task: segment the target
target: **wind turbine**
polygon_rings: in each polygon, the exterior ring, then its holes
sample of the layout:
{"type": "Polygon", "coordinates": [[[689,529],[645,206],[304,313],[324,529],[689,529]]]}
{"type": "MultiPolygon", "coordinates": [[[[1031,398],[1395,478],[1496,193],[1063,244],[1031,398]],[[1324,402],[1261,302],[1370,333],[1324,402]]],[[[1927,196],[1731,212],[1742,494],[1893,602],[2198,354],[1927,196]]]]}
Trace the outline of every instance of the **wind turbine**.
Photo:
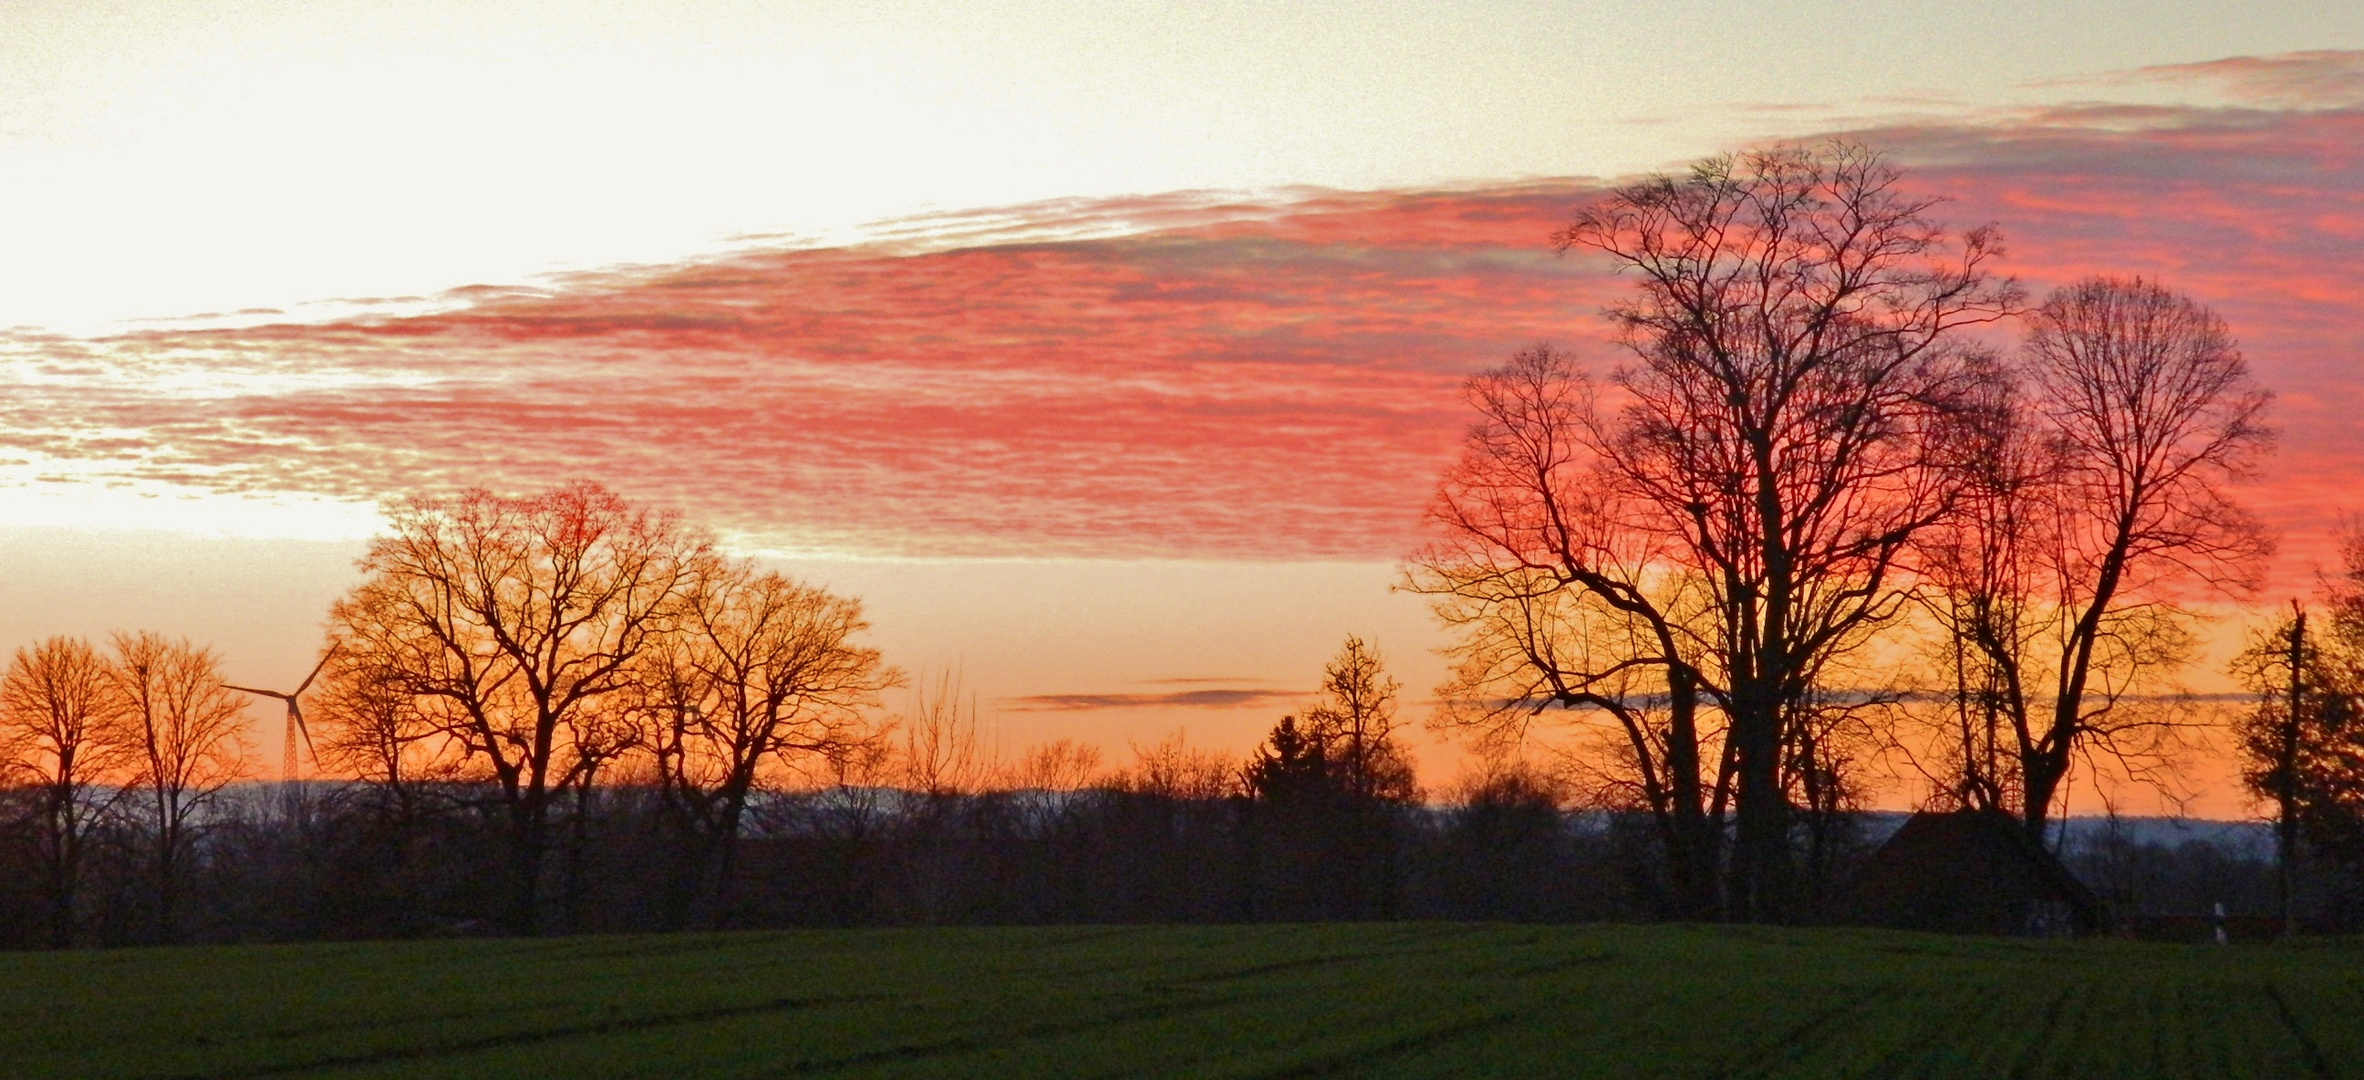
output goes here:
{"type": "Polygon", "coordinates": [[[306,746],[310,746],[308,727],[304,724],[298,699],[338,650],[338,646],[333,646],[323,655],[312,671],[294,691],[285,693],[263,689],[223,684],[225,688],[259,696],[283,700],[288,708],[283,746],[282,783],[293,784],[298,778],[297,771],[299,767],[297,741],[300,733],[306,746]]]}

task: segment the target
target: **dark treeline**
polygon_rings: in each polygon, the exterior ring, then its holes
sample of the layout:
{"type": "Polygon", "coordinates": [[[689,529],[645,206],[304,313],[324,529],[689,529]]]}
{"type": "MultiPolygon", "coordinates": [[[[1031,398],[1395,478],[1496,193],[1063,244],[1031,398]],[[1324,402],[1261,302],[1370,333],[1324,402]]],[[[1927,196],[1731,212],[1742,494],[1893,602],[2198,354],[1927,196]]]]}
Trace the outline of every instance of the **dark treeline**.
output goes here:
{"type": "MultiPolygon", "coordinates": [[[[1278,723],[1271,738],[1246,762],[1192,750],[1178,738],[1139,750],[1130,766],[1102,771],[1096,751],[1062,740],[998,766],[980,754],[976,713],[949,678],[925,689],[901,717],[822,748],[789,752],[808,772],[760,769],[732,810],[727,858],[689,808],[665,735],[672,711],[611,758],[607,783],[578,782],[550,806],[530,917],[534,933],[745,927],[1128,921],[1230,922],[1405,918],[1575,920],[1651,917],[1649,835],[1618,815],[1572,813],[1565,789],[1535,772],[1512,768],[1470,782],[1440,805],[1424,804],[1396,738],[1395,685],[1367,645],[1351,638],[1327,671],[1319,705],[1278,723]]],[[[91,780],[71,793],[71,863],[54,867],[58,801],[47,787],[15,787],[0,834],[0,941],[17,946],[515,933],[518,919],[513,794],[499,779],[408,778],[397,772],[376,779],[211,785],[178,822],[178,859],[158,862],[158,818],[141,810],[143,787],[91,780]]],[[[347,747],[359,720],[331,687],[314,710],[328,746],[347,747]]],[[[44,669],[30,650],[14,671],[19,682],[44,669]]],[[[110,716],[119,703],[101,694],[96,708],[110,716]]],[[[111,735],[86,741],[112,753],[111,735]]]]}
{"type": "MultiPolygon", "coordinates": [[[[1396,684],[1367,644],[1351,637],[1327,667],[1316,704],[1281,720],[1245,761],[1190,749],[1179,737],[1137,750],[1131,764],[1102,770],[1096,751],[1061,740],[999,765],[981,754],[977,715],[948,677],[925,689],[901,716],[823,753],[798,753],[817,773],[763,772],[735,810],[730,858],[722,858],[689,818],[660,740],[615,754],[608,782],[578,784],[553,805],[533,913],[535,932],[1106,922],[1212,922],[1419,919],[1562,921],[1681,919],[1690,909],[1652,814],[1587,796],[1565,776],[1500,762],[1436,797],[1425,797],[1397,740],[1396,684]]],[[[57,867],[55,790],[27,785],[8,790],[0,832],[0,945],[16,947],[473,935],[512,932],[517,912],[510,794],[496,779],[392,779],[230,784],[217,768],[177,817],[160,816],[152,782],[83,784],[72,796],[71,864],[57,867]]],[[[2215,902],[2254,923],[2278,912],[2276,863],[2252,845],[2142,834],[2110,823],[2061,837],[2066,860],[2113,904],[2124,925],[2195,934],[2215,902]]],[[[1794,829],[1791,852],[1805,869],[1785,905],[1799,922],[1846,921],[1846,877],[1897,817],[1847,811],[1794,829]]],[[[2336,861],[2305,861],[2295,905],[2311,929],[2364,926],[2364,887],[2336,861]]],[[[118,685],[126,656],[177,655],[192,675],[211,671],[203,651],[128,635],[109,653],[46,646],[118,685]]],[[[345,740],[354,721],[331,694],[318,699],[325,736],[345,740]]],[[[99,695],[100,714],[120,732],[124,699],[99,695]]],[[[44,668],[30,650],[9,675],[13,684],[44,668]]]]}
{"type": "MultiPolygon", "coordinates": [[[[1386,918],[1562,921],[1645,918],[1650,908],[1616,869],[1640,835],[1604,824],[1575,827],[1547,803],[1510,789],[1467,806],[1428,812],[1398,806],[1325,834],[1305,806],[1279,807],[1237,795],[1212,798],[1117,788],[1053,794],[1015,792],[933,796],[878,790],[823,791],[764,800],[743,846],[729,898],[701,924],[724,928],[1032,923],[1289,921],[1386,918]]],[[[181,940],[342,938],[497,933],[505,916],[497,821],[462,813],[406,822],[357,794],[322,799],[295,824],[274,815],[230,822],[207,837],[207,860],[190,879],[198,901],[179,927],[181,940]]],[[[605,788],[584,804],[595,820],[552,887],[547,932],[679,929],[679,882],[660,871],[676,855],[656,797],[645,789],[605,788]]],[[[144,911],[115,905],[114,871],[98,865],[79,940],[104,943],[154,940],[144,911]]],[[[17,944],[39,943],[44,930],[36,897],[17,896],[11,922],[17,944]]]]}
{"type": "MultiPolygon", "coordinates": [[[[721,929],[1112,922],[1218,922],[1394,919],[1558,921],[1661,920],[1679,916],[1646,813],[1570,812],[1554,785],[1525,772],[1485,778],[1440,804],[1356,805],[1341,791],[1264,796],[1239,786],[1209,794],[1207,764],[1166,746],[1104,785],[1071,791],[916,792],[863,786],[767,795],[754,804],[727,898],[694,924],[721,929]]],[[[459,787],[430,791],[408,807],[365,785],[313,782],[294,800],[279,785],[248,785],[214,808],[179,872],[181,898],[169,932],[158,922],[148,838],[132,821],[109,822],[89,837],[72,919],[73,942],[95,946],[181,941],[283,941],[494,934],[508,915],[497,792],[459,787]]],[[[661,931],[684,928],[682,859],[659,792],[642,786],[603,786],[569,805],[543,932],[661,931]]],[[[2237,921],[2264,922],[2276,913],[2274,861],[2256,848],[2209,838],[2165,839],[2080,820],[2067,862],[2115,904],[2123,925],[2197,937],[2212,904],[2224,901],[2237,921]]],[[[16,949],[51,945],[57,920],[50,895],[25,868],[35,839],[23,819],[0,836],[10,867],[0,891],[0,944],[16,949]]],[[[2313,930],[2364,927],[2364,893],[2354,877],[2324,866],[2303,879],[2300,906],[2313,930]]],[[[1895,816],[1865,815],[1832,884],[1895,816]]],[[[1844,920],[1836,907],[1800,921],[1844,920]]]]}

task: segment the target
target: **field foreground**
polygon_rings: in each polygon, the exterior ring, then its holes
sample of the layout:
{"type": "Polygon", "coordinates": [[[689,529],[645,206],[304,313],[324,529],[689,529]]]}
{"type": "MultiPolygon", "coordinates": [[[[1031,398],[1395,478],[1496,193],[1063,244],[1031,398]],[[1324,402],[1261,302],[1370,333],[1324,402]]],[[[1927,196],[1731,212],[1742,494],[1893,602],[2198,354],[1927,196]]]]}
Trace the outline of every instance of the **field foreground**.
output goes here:
{"type": "Polygon", "coordinates": [[[207,948],[0,956],[0,1077],[248,1077],[1343,1076],[1864,1077],[2364,1077],[2364,949],[2330,946],[2220,948],[1949,939],[1868,932],[1685,927],[1560,927],[1401,924],[854,931],[207,948]]]}

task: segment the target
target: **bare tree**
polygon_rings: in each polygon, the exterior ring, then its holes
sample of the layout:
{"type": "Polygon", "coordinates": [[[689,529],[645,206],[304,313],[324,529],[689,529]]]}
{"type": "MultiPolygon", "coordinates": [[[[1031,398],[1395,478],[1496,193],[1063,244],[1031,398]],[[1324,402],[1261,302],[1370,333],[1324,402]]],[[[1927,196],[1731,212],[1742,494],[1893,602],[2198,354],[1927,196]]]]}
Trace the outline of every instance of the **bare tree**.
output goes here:
{"type": "Polygon", "coordinates": [[[133,763],[116,724],[106,659],[84,639],[60,636],[17,650],[0,682],[0,722],[5,724],[8,772],[32,785],[37,799],[37,849],[49,911],[49,944],[61,948],[72,946],[77,922],[77,901],[91,829],[123,790],[112,782],[133,763]]]}
{"type": "Polygon", "coordinates": [[[1395,918],[1398,912],[1400,867],[1398,845],[1400,806],[1419,797],[1416,769],[1396,736],[1395,698],[1400,684],[1385,671],[1381,657],[1359,637],[1350,635],[1324,669],[1321,700],[1305,712],[1306,730],[1317,745],[1324,746],[1336,789],[1344,796],[1331,827],[1343,858],[1340,870],[1349,911],[1395,918]]]}
{"type": "Polygon", "coordinates": [[[1703,675],[1693,654],[1699,639],[1684,625],[1699,613],[1697,578],[1677,564],[1670,540],[1649,528],[1645,512],[1611,474],[1605,445],[1616,436],[1595,405],[1595,386],[1569,356],[1540,345],[1471,380],[1466,394],[1479,413],[1460,460],[1441,483],[1431,517],[1443,535],[1412,558],[1405,587],[1428,596],[1438,617],[1457,632],[1455,675],[1439,694],[1447,703],[1436,722],[1478,734],[1481,743],[1499,751],[1528,737],[1530,724],[1551,708],[1606,745],[1597,747],[1611,799],[1648,808],[1666,856],[1675,915],[1710,918],[1718,911],[1717,875],[1731,790],[1732,763],[1719,733],[1701,720],[1703,675]]]}
{"type": "Polygon", "coordinates": [[[1021,826],[1034,836],[1044,835],[1082,803],[1078,796],[1104,780],[1101,772],[1102,752],[1099,747],[1063,738],[1030,748],[1002,778],[1010,804],[1019,812],[1021,826]]]}
{"type": "Polygon", "coordinates": [[[994,773],[994,763],[984,745],[981,719],[974,694],[964,691],[960,673],[948,668],[913,690],[910,705],[899,721],[901,736],[898,757],[903,787],[914,793],[936,798],[976,793],[994,773]]]}
{"type": "Polygon", "coordinates": [[[1304,714],[1307,734],[1325,748],[1345,792],[1354,799],[1407,801],[1418,796],[1414,769],[1394,733],[1400,725],[1395,715],[1395,696],[1401,685],[1386,673],[1380,656],[1358,637],[1350,635],[1337,655],[1325,666],[1321,701],[1304,714]]]}
{"type": "Polygon", "coordinates": [[[899,673],[881,666],[879,653],[854,641],[866,627],[859,602],[733,561],[708,557],[687,589],[679,633],[651,654],[642,741],[655,755],[660,792],[689,827],[690,866],[680,918],[689,918],[691,905],[703,909],[698,921],[711,927],[727,900],[743,814],[767,766],[834,761],[883,736],[866,714],[881,691],[899,682],[899,673]]]}
{"type": "Polygon", "coordinates": [[[1177,730],[1150,746],[1133,745],[1134,765],[1110,777],[1111,787],[1132,793],[1184,802],[1206,802],[1237,794],[1241,784],[1232,761],[1220,754],[1191,747],[1185,730],[1177,730]]]}
{"type": "Polygon", "coordinates": [[[312,699],[319,734],[313,746],[318,765],[328,772],[360,779],[388,797],[400,820],[415,820],[426,807],[431,792],[464,777],[468,766],[463,743],[445,737],[417,698],[407,691],[409,681],[401,672],[381,666],[379,657],[339,650],[324,669],[324,678],[312,699]]]}
{"type": "Polygon", "coordinates": [[[2020,380],[1999,368],[1984,382],[1962,434],[1973,451],[1958,460],[1959,487],[1952,515],[1919,537],[1921,576],[1928,587],[1918,595],[1939,633],[1927,649],[1945,675],[1944,706],[1932,717],[1937,736],[1929,746],[1908,749],[1938,787],[1935,800],[1939,805],[2017,813],[2021,805],[2019,750],[2036,688],[2027,681],[2049,624],[2042,600],[2042,555],[2056,548],[2052,530],[2058,518],[2048,486],[2058,477],[2059,441],[2043,437],[2020,380]]]}
{"type": "Polygon", "coordinates": [[[706,543],[667,518],[633,506],[603,488],[586,482],[521,499],[473,490],[451,499],[417,499],[393,508],[390,534],[373,542],[361,565],[368,578],[331,608],[332,636],[386,690],[409,697],[421,721],[488,773],[505,818],[511,884],[506,923],[513,933],[532,933],[541,925],[542,883],[553,805],[563,793],[591,781],[605,756],[575,739],[612,695],[632,684],[637,660],[673,628],[689,576],[706,543]]]}
{"type": "MultiPolygon", "coordinates": [[[[1708,159],[1682,177],[1659,176],[1619,189],[1556,235],[1559,248],[1596,254],[1636,280],[1635,296],[1607,311],[1633,361],[1613,374],[1616,414],[1585,421],[1581,397],[1565,411],[1574,426],[1565,447],[1531,445],[1513,424],[1506,442],[1482,430],[1471,439],[1479,460],[1457,483],[1481,508],[1495,491],[1516,492],[1502,521],[1469,520],[1500,571],[1511,609],[1567,587],[1524,590],[1538,572],[1520,552],[1546,551],[1555,577],[1588,593],[1618,619],[1587,621],[1644,646],[1621,661],[1578,665],[1591,682],[1573,700],[1614,714],[1632,704],[1601,688],[1627,670],[1697,680],[1724,718],[1737,824],[1724,901],[1738,918],[1778,917],[1788,887],[1791,726],[1829,657],[1857,650],[1903,606],[1896,579],[1907,543],[1947,511],[1962,403],[1978,377],[1960,328],[2001,317],[2017,303],[2017,287],[1986,272],[1999,244],[1990,229],[1951,236],[1927,217],[1936,200],[1905,193],[1896,168],[1861,146],[1829,142],[1708,159]],[[1577,476],[1605,487],[1597,520],[1552,515],[1584,504],[1564,491],[1577,476]],[[1605,573],[1595,551],[1624,552],[1620,573],[1605,573]]],[[[1669,786],[1697,793],[1704,785],[1704,763],[1683,762],[1686,775],[1669,786]]],[[[1557,603],[1550,615],[1585,614],[1583,604],[1557,603]]],[[[1689,754],[1696,738],[1676,738],[1675,753],[1689,754]]],[[[1628,745],[1650,747],[1646,731],[1628,745]]]]}
{"type": "Polygon", "coordinates": [[[225,786],[249,773],[252,760],[242,720],[245,701],[223,683],[217,656],[209,649],[149,632],[113,635],[108,678],[117,720],[132,757],[132,785],[145,812],[152,852],[157,932],[169,941],[174,935],[178,887],[206,810],[225,786]]]}
{"type": "Polygon", "coordinates": [[[1024,754],[1007,779],[1013,788],[1049,793],[1070,793],[1088,788],[1101,777],[1102,751],[1096,746],[1062,738],[1035,747],[1024,754]]]}
{"type": "Polygon", "coordinates": [[[2053,468],[2055,509],[2049,550],[2041,552],[2049,593],[2040,598],[2053,620],[2049,706],[2023,734],[2019,749],[2024,822],[2040,833],[2080,752],[2103,751],[2154,722],[2126,719],[2122,706],[2146,678],[2179,662],[2188,652],[2187,614],[2174,603],[2179,587],[2194,585],[2236,593],[2252,588],[2271,540],[2260,526],[2229,499],[2228,484],[2247,473],[2272,439],[2261,420],[2271,396],[2253,382],[2224,322],[2208,309],[2146,280],[2097,277],[2055,291],[2031,317],[2025,364],[2045,433],[2060,444],[2053,468]]]}

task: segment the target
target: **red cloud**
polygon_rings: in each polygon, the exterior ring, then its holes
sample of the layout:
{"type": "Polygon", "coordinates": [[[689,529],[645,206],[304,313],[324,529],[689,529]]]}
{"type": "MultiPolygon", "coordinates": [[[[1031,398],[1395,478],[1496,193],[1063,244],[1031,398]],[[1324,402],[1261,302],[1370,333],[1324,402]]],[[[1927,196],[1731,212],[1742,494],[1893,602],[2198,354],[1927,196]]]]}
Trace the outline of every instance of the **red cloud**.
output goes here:
{"type": "MultiPolygon", "coordinates": [[[[787,545],[911,553],[1392,558],[1418,542],[1420,511],[1463,426],[1460,380],[1546,337],[1613,363],[1596,314],[1621,286],[1587,261],[1553,256],[1547,236],[1599,189],[1584,181],[1551,181],[1412,193],[1297,192],[1264,201],[1195,196],[1063,203],[913,221],[884,242],[852,247],[762,246],[712,261],[567,278],[545,289],[470,289],[436,314],[225,330],[157,331],[90,341],[19,338],[3,442],[10,450],[97,465],[101,473],[227,490],[305,490],[365,498],[448,485],[523,487],[584,475],[787,545]]],[[[2147,273],[2212,302],[2240,331],[2262,379],[2281,391],[2285,453],[2253,499],[2287,527],[2312,528],[2364,473],[2358,362],[2364,350],[2364,111],[2094,107],[1854,133],[1897,154],[1957,225],[1998,221],[2011,241],[2010,269],[2040,287],[2092,272],[2147,273]]]]}

